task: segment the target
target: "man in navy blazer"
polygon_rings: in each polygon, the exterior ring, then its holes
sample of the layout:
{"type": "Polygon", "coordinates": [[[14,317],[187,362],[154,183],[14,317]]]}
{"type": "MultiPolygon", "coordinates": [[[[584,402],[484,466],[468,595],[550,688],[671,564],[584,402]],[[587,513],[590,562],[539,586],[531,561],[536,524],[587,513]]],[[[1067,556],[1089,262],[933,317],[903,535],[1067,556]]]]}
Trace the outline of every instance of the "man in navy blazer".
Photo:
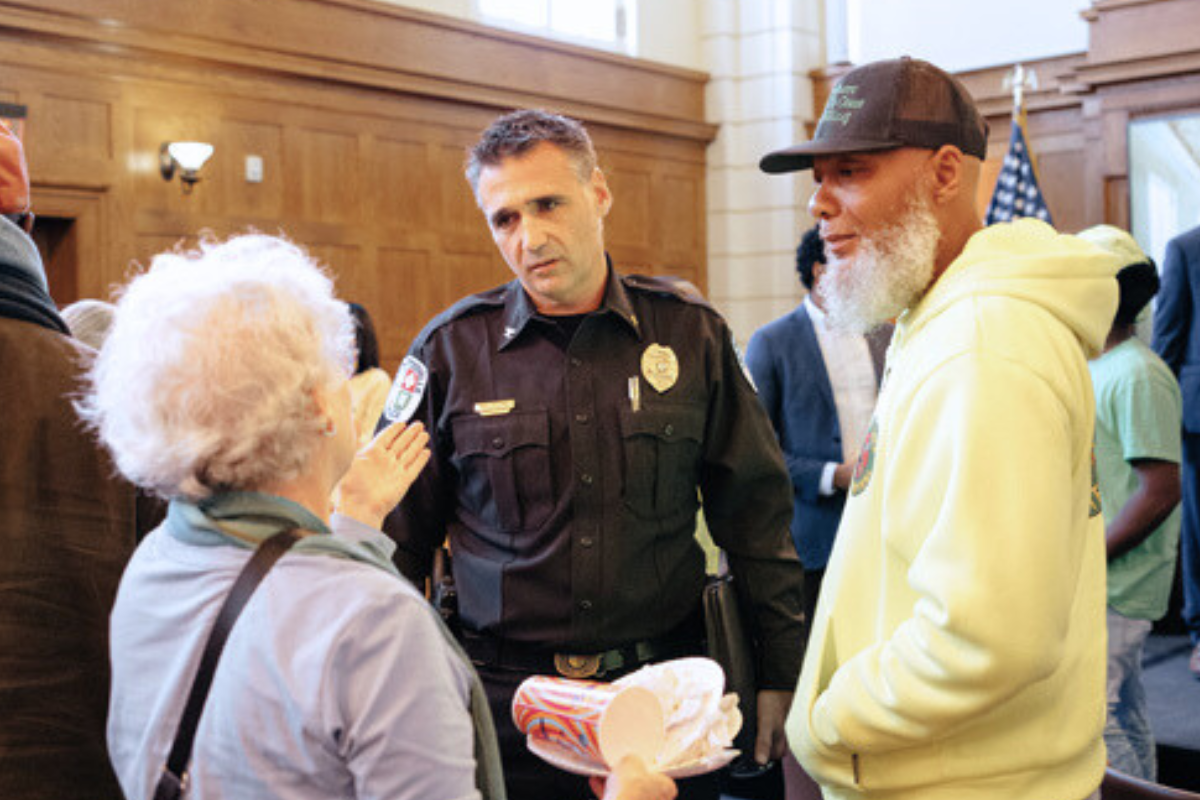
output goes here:
{"type": "Polygon", "coordinates": [[[791,533],[805,571],[805,614],[810,621],[841,516],[857,453],[870,422],[882,372],[883,357],[891,336],[891,326],[864,336],[834,330],[825,324],[819,288],[825,260],[823,243],[815,227],[805,233],[797,250],[796,269],[809,295],[796,309],[756,331],[747,346],[746,361],[779,440],[793,485],[794,505],[791,533]]]}
{"type": "Polygon", "coordinates": [[[1200,679],[1200,496],[1200,374],[1200,226],[1173,238],[1167,246],[1154,320],[1154,349],[1175,374],[1179,381],[1183,400],[1183,462],[1182,477],[1183,511],[1180,560],[1182,568],[1184,605],[1183,617],[1194,645],[1188,668],[1200,679]]]}

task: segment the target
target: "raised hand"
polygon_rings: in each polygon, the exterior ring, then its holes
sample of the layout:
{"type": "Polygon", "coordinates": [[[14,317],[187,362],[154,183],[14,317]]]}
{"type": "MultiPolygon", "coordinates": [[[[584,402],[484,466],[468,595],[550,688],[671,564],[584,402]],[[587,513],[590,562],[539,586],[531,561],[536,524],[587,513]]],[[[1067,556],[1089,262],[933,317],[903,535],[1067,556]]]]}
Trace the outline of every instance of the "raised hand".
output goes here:
{"type": "Polygon", "coordinates": [[[350,467],[334,491],[334,509],[339,513],[376,528],[381,527],[384,518],[403,497],[430,458],[429,436],[420,422],[407,424],[398,422],[387,427],[357,453],[350,467]]]}

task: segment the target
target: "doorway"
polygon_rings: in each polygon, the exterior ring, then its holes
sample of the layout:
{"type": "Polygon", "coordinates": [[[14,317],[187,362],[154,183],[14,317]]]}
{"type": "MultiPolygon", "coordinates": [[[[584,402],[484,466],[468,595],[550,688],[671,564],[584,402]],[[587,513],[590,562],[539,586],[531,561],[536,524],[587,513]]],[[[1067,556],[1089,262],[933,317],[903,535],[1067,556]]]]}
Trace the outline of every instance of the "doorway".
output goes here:
{"type": "Polygon", "coordinates": [[[32,236],[44,264],[51,297],[60,309],[78,300],[91,297],[102,299],[106,287],[103,269],[105,250],[102,238],[106,193],[102,191],[43,187],[35,184],[32,188],[31,203],[35,218],[32,236]]]}
{"type": "Polygon", "coordinates": [[[60,309],[80,299],[78,274],[80,261],[79,239],[74,218],[53,216],[36,216],[32,236],[39,252],[44,266],[51,297],[60,309]]]}

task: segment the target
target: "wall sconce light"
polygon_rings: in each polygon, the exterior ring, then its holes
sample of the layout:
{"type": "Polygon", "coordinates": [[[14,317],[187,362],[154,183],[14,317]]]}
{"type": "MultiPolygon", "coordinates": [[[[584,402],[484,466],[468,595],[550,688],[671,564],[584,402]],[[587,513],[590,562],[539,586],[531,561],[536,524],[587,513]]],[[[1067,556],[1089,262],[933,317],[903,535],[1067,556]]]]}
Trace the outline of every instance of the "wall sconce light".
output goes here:
{"type": "Polygon", "coordinates": [[[160,148],[160,169],[164,180],[170,181],[178,170],[184,194],[190,194],[194,184],[200,180],[199,171],[213,154],[214,146],[203,142],[164,142],[160,148]]]}

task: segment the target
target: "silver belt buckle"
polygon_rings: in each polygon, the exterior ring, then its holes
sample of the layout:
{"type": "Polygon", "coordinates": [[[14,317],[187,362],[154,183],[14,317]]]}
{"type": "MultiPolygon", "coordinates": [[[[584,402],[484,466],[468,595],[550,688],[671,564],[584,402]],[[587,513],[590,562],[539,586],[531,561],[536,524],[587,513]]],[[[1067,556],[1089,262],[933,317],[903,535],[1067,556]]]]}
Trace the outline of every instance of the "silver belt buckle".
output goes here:
{"type": "Polygon", "coordinates": [[[592,677],[598,674],[601,661],[600,654],[586,655],[555,653],[554,658],[555,669],[563,676],[574,679],[580,679],[592,677]]]}

